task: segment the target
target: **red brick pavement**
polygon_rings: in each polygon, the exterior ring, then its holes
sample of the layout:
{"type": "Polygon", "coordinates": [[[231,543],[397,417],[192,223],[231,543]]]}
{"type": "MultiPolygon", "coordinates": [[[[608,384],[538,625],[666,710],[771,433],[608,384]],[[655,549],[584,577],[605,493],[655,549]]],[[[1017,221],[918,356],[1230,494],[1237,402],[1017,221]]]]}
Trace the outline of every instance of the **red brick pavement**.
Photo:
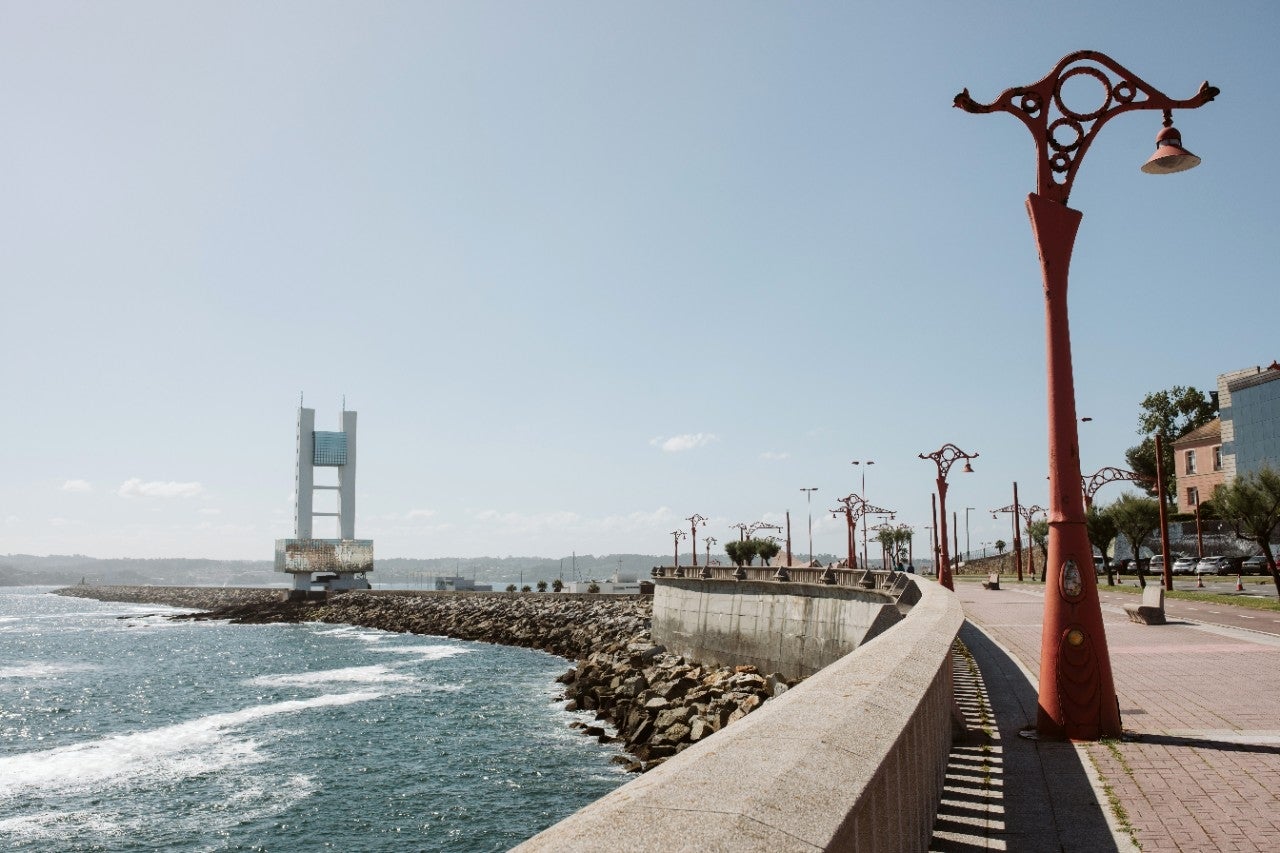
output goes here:
{"type": "MultiPolygon", "coordinates": [[[[1103,616],[1124,727],[1138,739],[1084,745],[1103,781],[1117,795],[1142,851],[1280,851],[1280,637],[1236,629],[1186,623],[1147,627],[1130,622],[1118,607],[1104,603],[1103,616]]],[[[1033,675],[1038,675],[1043,597],[1034,586],[987,591],[977,584],[961,583],[958,590],[968,618],[1015,655],[1033,675]]]]}

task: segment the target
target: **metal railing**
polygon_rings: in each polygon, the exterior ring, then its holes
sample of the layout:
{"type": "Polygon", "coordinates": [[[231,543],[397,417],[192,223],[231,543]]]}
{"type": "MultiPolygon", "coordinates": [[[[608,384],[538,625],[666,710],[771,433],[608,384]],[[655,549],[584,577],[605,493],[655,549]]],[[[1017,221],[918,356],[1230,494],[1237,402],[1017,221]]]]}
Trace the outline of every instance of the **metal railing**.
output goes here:
{"type": "Polygon", "coordinates": [[[681,578],[693,580],[738,581],[793,583],[845,587],[878,591],[889,595],[896,602],[909,585],[911,574],[894,571],[819,567],[775,566],[741,566],[718,566],[678,567],[657,566],[650,573],[655,578],[681,578]]]}

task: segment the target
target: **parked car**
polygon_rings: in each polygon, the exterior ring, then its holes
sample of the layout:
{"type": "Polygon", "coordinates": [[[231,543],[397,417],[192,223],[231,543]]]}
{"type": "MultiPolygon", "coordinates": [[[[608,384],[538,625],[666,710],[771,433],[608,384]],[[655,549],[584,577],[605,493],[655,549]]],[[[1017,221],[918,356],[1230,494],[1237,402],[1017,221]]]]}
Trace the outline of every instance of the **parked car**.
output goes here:
{"type": "Polygon", "coordinates": [[[1212,574],[1219,575],[1233,573],[1234,569],[1232,565],[1232,561],[1227,557],[1223,556],[1207,556],[1200,559],[1196,564],[1195,573],[1199,575],[1212,574]]]}
{"type": "Polygon", "coordinates": [[[1164,564],[1164,557],[1161,553],[1146,559],[1145,565],[1140,557],[1138,562],[1143,571],[1159,574],[1163,574],[1164,564]]]}
{"type": "MultiPolygon", "coordinates": [[[[1196,571],[1197,559],[1187,556],[1177,556],[1172,566],[1172,574],[1194,574],[1196,571]]],[[[1153,561],[1153,570],[1154,568],[1154,559],[1153,561]]]]}
{"type": "Polygon", "coordinates": [[[1260,554],[1249,557],[1242,562],[1240,571],[1245,574],[1266,574],[1268,570],[1265,556],[1260,554]]]}

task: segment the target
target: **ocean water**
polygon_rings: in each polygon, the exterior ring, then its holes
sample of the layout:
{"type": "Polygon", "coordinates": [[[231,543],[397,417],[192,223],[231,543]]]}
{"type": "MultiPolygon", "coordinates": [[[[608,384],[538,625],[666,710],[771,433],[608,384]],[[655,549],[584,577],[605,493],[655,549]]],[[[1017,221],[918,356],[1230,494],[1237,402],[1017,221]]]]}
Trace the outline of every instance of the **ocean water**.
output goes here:
{"type": "Polygon", "coordinates": [[[561,710],[555,678],[569,667],[563,659],[530,650],[324,624],[250,626],[168,621],[166,607],[98,602],[51,595],[39,588],[0,588],[0,851],[503,851],[627,781],[628,776],[608,760],[618,752],[567,727],[576,716],[561,710]]]}

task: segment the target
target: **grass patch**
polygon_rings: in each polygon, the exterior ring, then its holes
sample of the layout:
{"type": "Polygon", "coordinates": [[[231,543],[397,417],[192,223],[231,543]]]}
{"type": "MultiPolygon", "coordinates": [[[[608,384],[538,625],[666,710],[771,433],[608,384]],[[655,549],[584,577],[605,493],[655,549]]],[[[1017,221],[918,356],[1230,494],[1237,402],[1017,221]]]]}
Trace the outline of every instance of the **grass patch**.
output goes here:
{"type": "MultiPolygon", "coordinates": [[[[1268,598],[1257,598],[1240,593],[1226,594],[1174,589],[1165,593],[1165,598],[1192,601],[1266,611],[1280,611],[1280,601],[1268,598]]],[[[1107,586],[1101,583],[1099,590],[1135,595],[1141,595],[1143,588],[1135,586],[1107,586]]]]}
{"type": "MultiPolygon", "coordinates": [[[[1122,831],[1128,835],[1135,846],[1142,849],[1137,837],[1136,829],[1130,822],[1126,810],[1113,789],[1099,773],[1099,777],[1102,782],[1103,791],[1122,831]]],[[[1100,741],[1110,752],[1127,776],[1133,779],[1133,771],[1124,758],[1115,739],[1105,738],[1100,741]]]]}
{"type": "MultiPolygon", "coordinates": [[[[1280,601],[1269,598],[1260,598],[1241,593],[1214,593],[1205,591],[1176,589],[1165,593],[1165,597],[1169,599],[1192,601],[1250,609],[1275,612],[1280,611],[1280,601]]],[[[1116,578],[1130,582],[1123,585],[1105,585],[1105,577],[1099,577],[1098,591],[1106,591],[1138,596],[1142,594],[1142,588],[1134,584],[1136,577],[1116,578]]],[[[1002,585],[1018,585],[1044,587],[1038,580],[1025,580],[1020,582],[1015,579],[1002,576],[1001,581],[1002,585]]],[[[1249,586],[1267,586],[1273,583],[1270,578],[1242,580],[1247,590],[1249,586]]],[[[986,580],[985,576],[981,578],[972,577],[958,578],[968,581],[986,580]]],[[[1148,583],[1159,584],[1158,580],[1149,577],[1148,583]]]]}

